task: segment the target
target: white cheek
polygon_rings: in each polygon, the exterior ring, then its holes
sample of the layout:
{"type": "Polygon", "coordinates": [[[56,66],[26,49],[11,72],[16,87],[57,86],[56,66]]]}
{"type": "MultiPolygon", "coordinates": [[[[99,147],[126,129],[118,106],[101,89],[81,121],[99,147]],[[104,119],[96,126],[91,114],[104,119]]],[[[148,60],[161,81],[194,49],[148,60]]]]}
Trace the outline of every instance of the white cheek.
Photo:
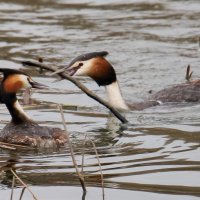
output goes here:
{"type": "Polygon", "coordinates": [[[92,59],[88,61],[84,61],[80,63],[83,63],[83,66],[82,66],[76,71],[74,75],[77,76],[88,76],[89,73],[92,68],[92,60],[94,59],[92,59]]]}
{"type": "Polygon", "coordinates": [[[74,75],[77,76],[87,76],[89,70],[88,70],[83,67],[82,67],[76,71],[74,75]]]}
{"type": "Polygon", "coordinates": [[[24,83],[24,88],[28,88],[32,87],[28,81],[24,83]]]}
{"type": "Polygon", "coordinates": [[[20,80],[24,81],[23,82],[23,88],[27,88],[31,87],[31,86],[27,78],[29,78],[25,75],[20,75],[20,80]]]}

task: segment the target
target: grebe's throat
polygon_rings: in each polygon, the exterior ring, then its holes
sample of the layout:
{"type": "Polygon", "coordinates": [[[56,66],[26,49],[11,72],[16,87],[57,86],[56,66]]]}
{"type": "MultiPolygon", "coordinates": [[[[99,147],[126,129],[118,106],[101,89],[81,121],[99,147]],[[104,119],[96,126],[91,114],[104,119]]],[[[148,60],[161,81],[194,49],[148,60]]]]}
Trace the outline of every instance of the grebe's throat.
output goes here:
{"type": "Polygon", "coordinates": [[[32,121],[29,116],[25,113],[23,109],[19,103],[17,99],[15,99],[15,100],[11,102],[7,102],[6,105],[6,106],[8,109],[10,113],[12,118],[12,122],[18,124],[23,123],[27,121],[32,121]]]}
{"type": "Polygon", "coordinates": [[[109,102],[113,107],[124,110],[129,110],[129,108],[125,102],[122,96],[119,85],[117,81],[114,82],[110,84],[105,86],[109,102]]]}

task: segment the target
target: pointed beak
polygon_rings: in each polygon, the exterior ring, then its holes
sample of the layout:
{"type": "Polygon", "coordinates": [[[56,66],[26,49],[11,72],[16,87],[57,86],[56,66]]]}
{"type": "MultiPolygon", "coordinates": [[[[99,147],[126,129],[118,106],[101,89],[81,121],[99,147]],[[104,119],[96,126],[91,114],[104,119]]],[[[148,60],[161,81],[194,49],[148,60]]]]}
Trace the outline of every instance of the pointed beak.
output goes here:
{"type": "Polygon", "coordinates": [[[71,76],[73,76],[81,66],[79,65],[75,67],[69,67],[65,69],[65,72],[71,76]]]}
{"type": "Polygon", "coordinates": [[[42,89],[46,89],[49,87],[45,85],[32,80],[32,81],[29,82],[32,87],[33,88],[42,89]]]}
{"type": "Polygon", "coordinates": [[[80,65],[79,63],[79,65],[75,67],[73,66],[74,67],[70,66],[64,67],[65,68],[56,71],[51,74],[52,75],[53,75],[65,72],[66,73],[71,76],[73,76],[76,72],[82,65],[83,64],[80,65]]]}

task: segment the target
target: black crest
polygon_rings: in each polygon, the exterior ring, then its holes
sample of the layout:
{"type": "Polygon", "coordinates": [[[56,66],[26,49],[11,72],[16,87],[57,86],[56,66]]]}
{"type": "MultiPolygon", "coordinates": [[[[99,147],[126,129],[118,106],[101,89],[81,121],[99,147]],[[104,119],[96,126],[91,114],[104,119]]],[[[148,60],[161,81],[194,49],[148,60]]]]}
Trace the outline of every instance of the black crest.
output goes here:
{"type": "Polygon", "coordinates": [[[13,69],[7,68],[0,68],[0,72],[3,73],[4,77],[5,78],[10,75],[13,74],[22,74],[27,76],[27,74],[21,71],[13,69]]]}
{"type": "Polygon", "coordinates": [[[70,64],[67,66],[69,67],[71,66],[78,61],[84,61],[97,57],[104,57],[108,55],[108,52],[104,51],[100,51],[102,52],[94,52],[83,54],[79,56],[72,60],[70,64]]]}

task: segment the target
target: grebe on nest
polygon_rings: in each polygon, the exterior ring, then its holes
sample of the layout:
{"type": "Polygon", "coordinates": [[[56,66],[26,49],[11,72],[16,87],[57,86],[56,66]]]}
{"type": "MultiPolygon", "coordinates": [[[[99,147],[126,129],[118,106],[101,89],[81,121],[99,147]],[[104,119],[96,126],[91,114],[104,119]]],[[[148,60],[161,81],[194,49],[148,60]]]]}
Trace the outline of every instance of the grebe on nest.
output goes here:
{"type": "Polygon", "coordinates": [[[26,74],[22,72],[17,70],[4,68],[0,68],[0,72],[3,73],[3,79],[0,86],[0,102],[5,104],[10,113],[12,118],[10,122],[6,125],[0,133],[0,141],[8,143],[24,145],[35,147],[40,147],[44,148],[63,146],[67,141],[66,133],[58,128],[53,128],[45,126],[40,126],[35,122],[26,114],[21,106],[18,101],[16,94],[19,90],[30,87],[40,89],[47,88],[47,86],[43,85],[32,80],[32,78],[26,74]]]}
{"type": "Polygon", "coordinates": [[[114,68],[105,58],[106,54],[107,56],[109,52],[104,51],[100,52],[95,52],[83,54],[75,58],[68,66],[53,73],[53,74],[65,72],[72,76],[88,76],[92,78],[100,86],[105,86],[106,91],[108,98],[109,103],[116,108],[126,110],[142,110],[149,107],[159,105],[162,103],[173,102],[196,102],[200,101],[200,81],[189,81],[182,84],[178,84],[162,90],[151,95],[149,99],[143,102],[138,103],[134,103],[131,105],[126,104],[122,96],[121,92],[114,68]]]}

